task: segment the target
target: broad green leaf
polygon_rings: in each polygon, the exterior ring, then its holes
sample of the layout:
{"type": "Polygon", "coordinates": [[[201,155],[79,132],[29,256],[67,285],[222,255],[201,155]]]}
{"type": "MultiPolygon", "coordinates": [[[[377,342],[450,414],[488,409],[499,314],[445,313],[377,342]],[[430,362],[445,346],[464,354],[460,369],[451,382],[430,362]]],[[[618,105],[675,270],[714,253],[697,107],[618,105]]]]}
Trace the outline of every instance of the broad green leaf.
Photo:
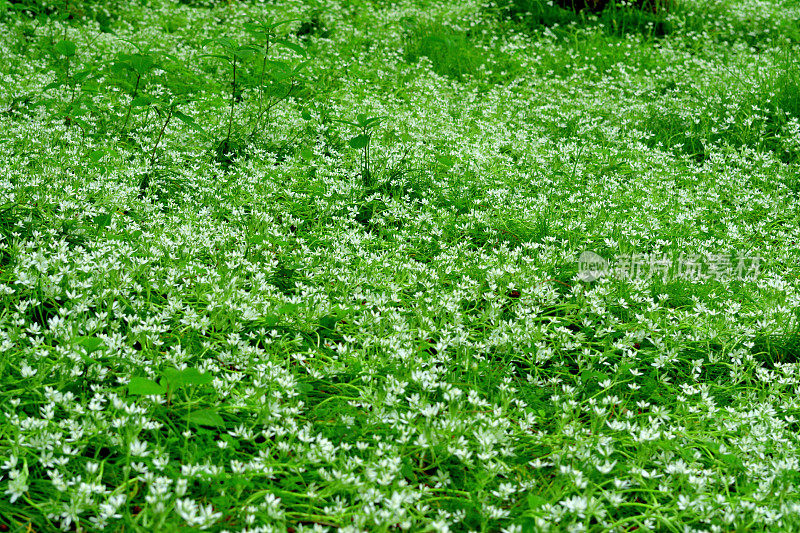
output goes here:
{"type": "Polygon", "coordinates": [[[149,55],[136,53],[138,54],[120,54],[120,59],[128,64],[130,68],[140,75],[143,75],[153,67],[154,63],[153,57],[149,55]]]}
{"type": "Polygon", "coordinates": [[[445,155],[436,155],[435,158],[438,163],[449,169],[450,168],[455,164],[454,160],[451,156],[445,155]]]}
{"type": "Polygon", "coordinates": [[[227,49],[232,50],[237,47],[237,43],[233,39],[225,37],[221,37],[217,38],[212,38],[206,39],[201,43],[204,47],[210,44],[215,43],[220,45],[227,49]]]}
{"type": "Polygon", "coordinates": [[[215,411],[211,409],[203,409],[189,412],[186,418],[189,422],[204,426],[221,427],[225,427],[225,423],[221,416],[215,411]]]}
{"type": "Polygon", "coordinates": [[[186,124],[191,128],[201,132],[204,132],[203,128],[197,124],[194,118],[181,112],[177,110],[174,110],[172,115],[186,124]]]}
{"type": "Polygon", "coordinates": [[[283,318],[282,316],[275,314],[270,314],[262,316],[259,322],[262,326],[267,328],[274,327],[278,325],[282,322],[283,318]]]}
{"type": "Polygon", "coordinates": [[[742,470],[744,467],[743,461],[737,456],[732,454],[719,454],[719,460],[733,470],[742,470]]]}
{"type": "Polygon", "coordinates": [[[362,113],[357,115],[356,119],[358,123],[361,128],[367,128],[372,126],[376,124],[384,118],[380,116],[372,117],[368,117],[367,115],[362,113]]]}
{"type": "Polygon", "coordinates": [[[296,65],[296,66],[293,70],[293,74],[295,74],[299,73],[299,71],[303,69],[310,64],[311,64],[311,61],[304,61],[300,63],[296,65]]]}
{"type": "Polygon", "coordinates": [[[314,155],[313,151],[309,148],[305,147],[301,149],[300,154],[302,158],[308,161],[314,159],[314,155]]]}
{"type": "Polygon", "coordinates": [[[189,385],[202,385],[211,383],[213,380],[213,376],[209,373],[202,373],[195,368],[188,368],[181,371],[183,382],[189,385]]]}
{"type": "Polygon", "coordinates": [[[204,58],[203,57],[222,59],[222,60],[230,62],[231,58],[230,57],[219,54],[203,54],[198,57],[204,58]]]}
{"type": "Polygon", "coordinates": [[[128,393],[132,395],[160,395],[166,393],[166,388],[155,381],[151,379],[140,377],[132,377],[128,385],[128,393]]]}
{"type": "Polygon", "coordinates": [[[133,107],[142,107],[147,106],[154,102],[153,98],[147,95],[138,96],[132,100],[131,105],[133,107]]]}
{"type": "Polygon", "coordinates": [[[285,303],[278,307],[277,312],[284,314],[295,314],[299,308],[298,304],[285,303]]]}
{"type": "Polygon", "coordinates": [[[352,148],[357,149],[361,149],[365,147],[369,144],[370,136],[365,134],[361,134],[354,137],[349,140],[349,144],[352,148]]]}
{"type": "Polygon", "coordinates": [[[319,324],[322,329],[333,331],[335,328],[336,324],[339,319],[339,317],[335,315],[327,315],[319,319],[319,324]]]}
{"type": "Polygon", "coordinates": [[[527,499],[528,505],[530,509],[534,510],[539,508],[546,504],[547,500],[537,495],[533,494],[528,494],[527,499]]]}
{"type": "Polygon", "coordinates": [[[260,35],[266,32],[260,24],[249,22],[243,24],[244,30],[252,34],[260,35]]]}
{"type": "Polygon", "coordinates": [[[63,40],[58,42],[54,45],[54,49],[60,54],[67,57],[71,57],[75,55],[76,51],[76,45],[74,42],[67,40],[63,40]]]}
{"type": "Polygon", "coordinates": [[[245,59],[255,54],[259,50],[249,46],[244,46],[238,48],[233,52],[236,57],[240,59],[245,59]]]}
{"type": "Polygon", "coordinates": [[[108,213],[106,214],[97,215],[92,219],[99,230],[109,225],[112,219],[113,213],[108,213]]]}
{"type": "Polygon", "coordinates": [[[282,79],[291,75],[291,70],[289,66],[286,62],[274,60],[269,60],[265,62],[269,69],[269,74],[272,78],[277,79],[282,79]]]}
{"type": "Polygon", "coordinates": [[[203,385],[213,382],[213,376],[209,373],[201,373],[195,368],[188,368],[181,370],[172,367],[168,367],[162,370],[162,374],[170,386],[174,389],[180,388],[186,385],[203,385]]]}
{"type": "Polygon", "coordinates": [[[292,50],[304,57],[307,57],[307,51],[301,46],[291,42],[284,40],[277,39],[272,42],[274,42],[292,50]]]}
{"type": "Polygon", "coordinates": [[[168,385],[172,388],[178,388],[181,384],[180,375],[181,377],[181,371],[173,367],[168,367],[163,369],[161,373],[164,379],[168,385]]]}
{"type": "Polygon", "coordinates": [[[99,149],[101,150],[95,150],[91,151],[88,155],[89,159],[94,163],[98,163],[106,154],[105,150],[99,149]]]}
{"type": "Polygon", "coordinates": [[[99,349],[103,344],[103,340],[97,337],[89,336],[78,337],[78,345],[82,347],[86,350],[87,354],[90,354],[99,349]]]}
{"type": "Polygon", "coordinates": [[[228,433],[222,433],[219,438],[227,443],[229,447],[237,451],[241,446],[239,439],[231,437],[228,433]]]}

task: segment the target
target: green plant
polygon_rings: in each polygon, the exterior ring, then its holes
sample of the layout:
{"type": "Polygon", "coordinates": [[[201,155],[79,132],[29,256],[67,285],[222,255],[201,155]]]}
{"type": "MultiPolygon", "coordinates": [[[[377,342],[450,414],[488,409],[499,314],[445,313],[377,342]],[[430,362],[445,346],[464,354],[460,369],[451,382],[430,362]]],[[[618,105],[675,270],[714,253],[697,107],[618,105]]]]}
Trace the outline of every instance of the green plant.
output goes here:
{"type": "Polygon", "coordinates": [[[143,86],[143,78],[157,66],[157,56],[150,52],[143,52],[140,48],[137,53],[130,54],[126,53],[120,53],[110,68],[114,83],[119,86],[129,94],[130,99],[123,123],[119,130],[119,135],[124,136],[128,125],[133,107],[140,107],[147,104],[148,97],[140,98],[140,93],[143,86]]]}
{"type": "Polygon", "coordinates": [[[405,40],[405,60],[411,62],[416,62],[423,56],[430,60],[434,71],[438,74],[458,79],[466,75],[475,75],[480,67],[486,62],[485,54],[481,49],[471,42],[463,32],[459,32],[440,24],[435,24],[420,26],[415,25],[409,35],[405,40]]]}
{"type": "Polygon", "coordinates": [[[157,151],[172,119],[176,118],[191,128],[197,131],[203,132],[203,129],[196,122],[194,118],[180,111],[178,107],[186,102],[186,96],[181,97],[179,96],[167,99],[157,100],[151,97],[147,98],[146,105],[156,113],[156,115],[163,119],[156,138],[155,137],[148,161],[148,167],[139,184],[139,197],[143,198],[152,180],[157,155],[157,151]]]}
{"type": "Polygon", "coordinates": [[[233,137],[234,113],[236,104],[241,98],[240,89],[237,85],[237,67],[260,49],[252,45],[240,45],[230,38],[226,37],[206,39],[202,44],[205,48],[210,44],[216,44],[220,46],[224,53],[220,54],[216,53],[204,54],[199,57],[217,58],[230,65],[231,71],[230,93],[227,131],[225,137],[219,142],[215,148],[216,157],[217,161],[227,166],[232,162],[234,156],[238,155],[244,147],[240,141],[233,137]]]}
{"type": "Polygon", "coordinates": [[[352,148],[360,151],[360,173],[364,186],[368,189],[372,188],[375,184],[370,165],[370,146],[374,130],[381,122],[385,117],[381,116],[371,117],[363,113],[357,115],[355,122],[337,119],[337,121],[348,125],[358,129],[359,134],[349,139],[348,144],[352,148]]]}
{"type": "Polygon", "coordinates": [[[64,39],[55,43],[52,48],[52,55],[54,59],[52,65],[56,75],[56,80],[42,88],[43,93],[53,89],[60,89],[68,93],[68,98],[61,101],[53,115],[62,118],[67,127],[77,123],[85,135],[91,124],[82,118],[89,112],[98,110],[90,96],[98,92],[99,86],[96,80],[92,78],[99,69],[92,67],[77,70],[77,45],[72,41],[64,39]]]}
{"type": "Polygon", "coordinates": [[[273,46],[280,45],[293,51],[302,57],[308,57],[307,51],[301,46],[276,37],[276,28],[292,21],[292,19],[274,22],[266,20],[260,20],[248,23],[244,25],[245,30],[258,40],[256,44],[261,60],[257,83],[258,99],[258,107],[253,119],[253,124],[250,137],[255,138],[261,127],[261,122],[266,115],[266,127],[270,126],[270,112],[276,105],[290,96],[295,87],[295,80],[300,71],[307,66],[309,62],[303,62],[293,67],[288,62],[268,59],[273,46]]]}

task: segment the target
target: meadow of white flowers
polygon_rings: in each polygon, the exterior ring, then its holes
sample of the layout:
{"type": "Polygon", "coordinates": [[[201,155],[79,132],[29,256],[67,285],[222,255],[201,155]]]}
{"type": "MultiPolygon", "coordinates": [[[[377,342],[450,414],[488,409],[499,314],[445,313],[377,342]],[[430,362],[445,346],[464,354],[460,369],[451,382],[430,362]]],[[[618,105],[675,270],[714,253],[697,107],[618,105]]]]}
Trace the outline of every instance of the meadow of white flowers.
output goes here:
{"type": "Polygon", "coordinates": [[[665,17],[671,30],[663,36],[611,29],[608,20],[549,26],[506,17],[505,5],[473,0],[116,1],[43,2],[46,14],[9,9],[0,22],[0,531],[617,531],[789,531],[800,527],[800,308],[798,250],[800,235],[800,3],[796,0],[685,0],[665,17]],[[596,280],[582,281],[578,257],[591,249],[615,267],[596,280]],[[269,50],[250,48],[257,20],[279,22],[269,50]],[[362,175],[367,148],[372,182],[362,175]]]}

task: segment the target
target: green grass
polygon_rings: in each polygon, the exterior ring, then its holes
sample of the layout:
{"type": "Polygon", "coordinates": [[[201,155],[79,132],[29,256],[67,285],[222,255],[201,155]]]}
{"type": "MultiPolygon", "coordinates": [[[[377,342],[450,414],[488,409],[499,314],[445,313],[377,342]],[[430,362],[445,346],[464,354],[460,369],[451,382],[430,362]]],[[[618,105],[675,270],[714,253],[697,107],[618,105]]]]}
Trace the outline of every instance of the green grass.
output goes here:
{"type": "Polygon", "coordinates": [[[792,531],[798,524],[798,281],[800,125],[799,4],[795,1],[680,0],[658,11],[613,3],[593,13],[533,0],[486,2],[375,1],[295,2],[211,1],[89,2],[30,0],[0,7],[0,403],[0,531],[636,531],[792,531]],[[588,250],[608,261],[602,276],[586,281],[577,259],[588,250]]]}

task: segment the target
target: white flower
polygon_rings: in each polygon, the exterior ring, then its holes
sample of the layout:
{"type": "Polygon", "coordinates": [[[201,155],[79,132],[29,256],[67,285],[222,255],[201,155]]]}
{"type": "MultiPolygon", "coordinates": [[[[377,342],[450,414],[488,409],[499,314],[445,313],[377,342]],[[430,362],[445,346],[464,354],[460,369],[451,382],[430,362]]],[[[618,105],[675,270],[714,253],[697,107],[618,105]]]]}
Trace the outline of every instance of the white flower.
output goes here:
{"type": "Polygon", "coordinates": [[[4,493],[10,496],[9,500],[12,504],[27,491],[28,491],[29,487],[27,484],[27,474],[25,471],[11,470],[8,474],[9,479],[7,488],[4,493]]]}
{"type": "Polygon", "coordinates": [[[560,502],[560,506],[561,505],[570,512],[575,513],[581,518],[585,518],[585,512],[588,507],[588,501],[585,497],[576,495],[560,502]]]}
{"type": "Polygon", "coordinates": [[[21,367],[20,372],[23,378],[29,378],[35,376],[38,371],[39,370],[33,368],[26,363],[22,363],[21,367]]]}
{"type": "Polygon", "coordinates": [[[179,498],[175,504],[175,509],[179,516],[190,526],[197,526],[201,529],[206,529],[211,526],[222,517],[222,512],[213,512],[213,508],[210,504],[205,506],[197,504],[194,500],[186,498],[179,498]]]}
{"type": "Polygon", "coordinates": [[[138,457],[146,457],[151,453],[147,449],[147,442],[139,441],[138,438],[134,438],[129,445],[129,451],[131,456],[138,457]]]}

